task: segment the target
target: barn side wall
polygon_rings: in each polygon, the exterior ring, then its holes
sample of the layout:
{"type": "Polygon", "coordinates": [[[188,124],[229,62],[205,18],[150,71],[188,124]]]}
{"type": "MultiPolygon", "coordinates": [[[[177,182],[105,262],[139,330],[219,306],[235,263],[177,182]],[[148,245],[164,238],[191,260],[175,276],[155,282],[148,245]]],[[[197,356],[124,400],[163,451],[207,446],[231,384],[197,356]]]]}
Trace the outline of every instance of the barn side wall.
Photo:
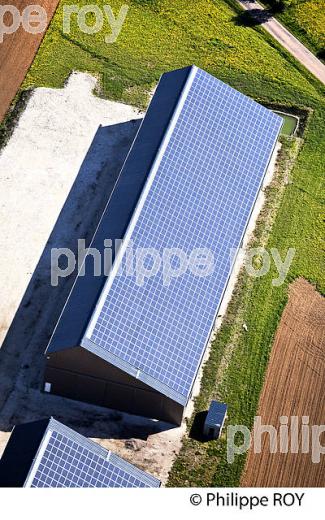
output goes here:
{"type": "Polygon", "coordinates": [[[49,422],[49,419],[41,420],[15,426],[6,446],[5,450],[0,461],[0,487],[23,487],[27,478],[29,472],[34,460],[49,422]]]}
{"type": "Polygon", "coordinates": [[[73,348],[48,354],[45,372],[44,381],[51,384],[51,393],[78,400],[138,415],[161,420],[177,425],[181,423],[184,410],[183,406],[175,402],[119,369],[108,363],[92,353],[80,347],[73,348]]]}

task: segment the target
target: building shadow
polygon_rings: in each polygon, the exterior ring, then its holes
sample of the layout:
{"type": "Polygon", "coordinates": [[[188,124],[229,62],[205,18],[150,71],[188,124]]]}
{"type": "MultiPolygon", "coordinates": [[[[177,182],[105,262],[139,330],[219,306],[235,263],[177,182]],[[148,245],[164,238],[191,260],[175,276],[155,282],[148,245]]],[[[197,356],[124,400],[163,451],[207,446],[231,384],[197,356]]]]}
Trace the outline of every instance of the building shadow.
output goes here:
{"type": "Polygon", "coordinates": [[[104,127],[99,127],[81,166],[77,176],[44,249],[0,350],[0,430],[10,432],[14,425],[50,416],[54,416],[65,424],[76,429],[88,437],[109,438],[124,438],[133,437],[144,438],[149,435],[173,426],[145,419],[48,394],[42,392],[45,359],[43,354],[75,279],[77,272],[61,280],[56,288],[50,284],[51,266],[51,249],[65,247],[76,253],[79,238],[85,239],[86,247],[90,243],[141,121],[141,119],[104,127]]]}
{"type": "Polygon", "coordinates": [[[274,15],[274,9],[263,9],[265,10],[257,9],[253,9],[251,10],[243,11],[239,13],[235,16],[232,19],[237,26],[254,27],[262,24],[266,22],[271,19],[274,15]]]}
{"type": "Polygon", "coordinates": [[[324,64],[325,62],[325,48],[323,48],[319,50],[316,55],[318,59],[322,61],[324,64]]]}
{"type": "Polygon", "coordinates": [[[204,423],[207,416],[208,411],[203,411],[202,412],[198,412],[195,416],[190,430],[189,435],[190,438],[200,442],[205,442],[209,440],[203,433],[204,423]]]}

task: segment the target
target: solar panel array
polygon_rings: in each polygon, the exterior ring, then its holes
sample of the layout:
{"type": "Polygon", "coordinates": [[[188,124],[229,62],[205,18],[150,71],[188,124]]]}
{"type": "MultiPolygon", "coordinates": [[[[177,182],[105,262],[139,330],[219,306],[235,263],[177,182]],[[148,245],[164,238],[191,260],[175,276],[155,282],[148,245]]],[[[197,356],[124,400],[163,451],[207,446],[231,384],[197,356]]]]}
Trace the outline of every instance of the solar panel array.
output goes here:
{"type": "Polygon", "coordinates": [[[227,405],[224,403],[219,402],[215,401],[212,401],[210,405],[208,413],[205,422],[208,425],[221,425],[223,422],[225,418],[227,411],[227,405]]]}
{"type": "Polygon", "coordinates": [[[188,271],[178,278],[172,279],[170,285],[164,285],[162,270],[139,286],[134,275],[115,277],[99,313],[94,328],[87,338],[99,347],[134,367],[146,377],[149,384],[165,393],[165,385],[175,393],[175,400],[184,404],[187,400],[200,363],[209,334],[231,270],[230,254],[232,249],[239,246],[281,126],[281,118],[200,69],[196,69],[196,73],[158,169],[131,236],[133,248],[154,248],[162,255],[164,248],[180,248],[188,255],[196,248],[208,248],[214,256],[214,271],[207,277],[196,276],[188,271]]]}
{"type": "Polygon", "coordinates": [[[85,439],[81,442],[77,441],[78,436],[73,432],[73,437],[69,433],[62,433],[62,424],[59,431],[51,431],[50,436],[40,459],[30,487],[96,487],[159,487],[159,481],[124,461],[115,455],[85,439]]]}

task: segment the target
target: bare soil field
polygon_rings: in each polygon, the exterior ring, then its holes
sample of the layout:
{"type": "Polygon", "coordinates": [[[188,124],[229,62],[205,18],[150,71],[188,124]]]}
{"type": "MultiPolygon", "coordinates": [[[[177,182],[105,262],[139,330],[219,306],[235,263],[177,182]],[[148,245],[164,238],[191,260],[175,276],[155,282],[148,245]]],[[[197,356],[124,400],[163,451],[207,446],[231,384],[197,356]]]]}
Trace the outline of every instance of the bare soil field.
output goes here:
{"type": "MultiPolygon", "coordinates": [[[[320,487],[325,485],[325,457],[321,454],[319,463],[312,462],[312,453],[301,453],[302,442],[301,427],[303,416],[309,417],[309,431],[312,425],[323,425],[325,420],[325,300],[309,283],[302,279],[298,279],[291,286],[288,303],[283,313],[275,339],[260,400],[258,414],[262,417],[262,425],[273,425],[279,430],[281,416],[289,416],[289,449],[292,430],[290,417],[298,416],[298,453],[280,453],[278,448],[277,453],[270,453],[268,435],[263,433],[261,454],[250,449],[242,479],[241,485],[252,487],[285,487],[289,486],[306,487],[320,487]]],[[[321,445],[325,444],[325,431],[320,437],[321,445]]]]}
{"type": "MultiPolygon", "coordinates": [[[[11,34],[4,34],[2,43],[0,41],[0,121],[3,119],[25,76],[35,56],[46,30],[37,34],[32,34],[26,31],[20,23],[19,28],[11,34]]],[[[59,0],[38,0],[37,5],[41,6],[46,10],[47,16],[47,27],[51,20],[58,4],[59,0]]],[[[27,0],[15,0],[9,4],[15,6],[21,14],[27,6],[33,3],[27,0]]],[[[8,11],[4,17],[4,24],[9,26],[12,25],[12,16],[8,11]]],[[[6,0],[0,0],[0,5],[7,5],[10,3],[6,0]]]]}

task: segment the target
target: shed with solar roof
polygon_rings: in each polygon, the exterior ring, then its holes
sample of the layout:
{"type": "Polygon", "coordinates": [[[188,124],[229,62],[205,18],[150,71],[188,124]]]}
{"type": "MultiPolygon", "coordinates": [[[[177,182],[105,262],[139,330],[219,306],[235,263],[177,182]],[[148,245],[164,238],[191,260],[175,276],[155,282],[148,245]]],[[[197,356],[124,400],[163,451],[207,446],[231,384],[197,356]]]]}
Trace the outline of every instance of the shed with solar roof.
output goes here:
{"type": "Polygon", "coordinates": [[[204,435],[208,438],[218,439],[220,437],[227,415],[227,406],[225,403],[219,402],[213,399],[210,404],[209,408],[204,424],[204,435]]]}

